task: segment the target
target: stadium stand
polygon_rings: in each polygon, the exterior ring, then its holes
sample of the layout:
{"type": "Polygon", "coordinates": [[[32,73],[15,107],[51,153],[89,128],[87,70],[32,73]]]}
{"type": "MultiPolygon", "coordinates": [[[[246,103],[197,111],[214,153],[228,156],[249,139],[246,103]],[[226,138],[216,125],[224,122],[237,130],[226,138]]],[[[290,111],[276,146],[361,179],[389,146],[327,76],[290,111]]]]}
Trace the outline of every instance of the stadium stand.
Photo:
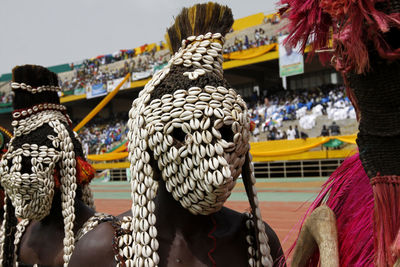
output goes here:
{"type": "Polygon", "coordinates": [[[273,43],[277,43],[277,37],[285,34],[287,31],[281,29],[286,25],[287,21],[284,19],[280,21],[271,22],[267,22],[244,29],[240,31],[235,31],[227,34],[227,39],[224,48],[224,52],[227,53],[243,50],[273,43]]]}
{"type": "MultiPolygon", "coordinates": [[[[255,126],[251,141],[260,142],[260,149],[271,149],[271,154],[255,157],[257,177],[267,178],[296,176],[303,177],[313,173],[311,176],[325,176],[338,165],[354,146],[353,134],[357,131],[354,109],[345,95],[340,81],[331,81],[331,72],[326,67],[310,62],[306,63],[305,74],[288,79],[289,89],[283,91],[278,71],[278,37],[287,33],[284,29],[287,21],[274,14],[267,15],[259,13],[248,17],[236,20],[233,26],[233,31],[228,34],[224,49],[225,67],[228,80],[240,93],[247,102],[255,126]],[[324,125],[329,128],[334,121],[340,129],[342,135],[348,136],[340,140],[330,137],[321,140],[321,131],[324,125]],[[287,146],[298,149],[293,154],[282,156],[279,148],[287,146]],[[297,125],[296,140],[287,140],[289,128],[295,129],[297,125]],[[294,174],[290,174],[288,165],[301,166],[309,165],[309,168],[302,167],[294,174]],[[324,74],[324,78],[316,78],[317,83],[310,83],[310,78],[324,74]],[[268,147],[262,145],[267,142],[284,142],[268,147]],[[269,175],[264,174],[266,169],[270,170],[269,175]],[[339,147],[342,150],[332,150],[339,147]]],[[[60,99],[72,112],[75,123],[79,122],[98,102],[99,97],[113,90],[127,73],[132,74],[128,82],[122,86],[119,99],[108,105],[108,109],[88,123],[79,133],[86,154],[91,155],[97,169],[115,168],[113,179],[125,179],[126,158],[122,156],[127,139],[126,134],[127,112],[135,95],[142,88],[149,78],[169,60],[170,54],[164,43],[145,45],[134,49],[121,50],[111,54],[103,55],[77,62],[51,67],[59,76],[64,96],[60,99]],[[114,162],[99,156],[105,154],[120,154],[114,162]],[[100,85],[101,94],[93,95],[96,85],[100,85]]],[[[0,78],[0,115],[12,112],[12,98],[8,82],[12,77],[8,74],[2,74],[0,78]]]]}
{"type": "MultiPolygon", "coordinates": [[[[323,117],[322,121],[323,125],[327,125],[334,121],[338,121],[350,119],[355,121],[356,117],[355,111],[351,104],[349,99],[344,94],[344,86],[336,87],[331,84],[321,88],[317,88],[313,91],[309,89],[304,90],[284,91],[277,95],[272,96],[269,98],[265,97],[263,103],[259,102],[250,108],[252,120],[257,126],[253,132],[257,140],[262,140],[271,139],[275,140],[282,139],[287,139],[286,133],[287,129],[280,129],[285,121],[287,125],[298,125],[302,131],[303,129],[309,137],[314,137],[320,135],[314,131],[309,131],[316,127],[316,122],[318,117],[323,117]],[[262,133],[269,133],[263,136],[262,133]],[[256,137],[261,134],[261,138],[256,137]]],[[[354,133],[356,129],[346,129],[345,134],[350,134],[354,133]]]]}
{"type": "MultiPolygon", "coordinates": [[[[352,134],[356,132],[355,113],[347,97],[344,96],[344,88],[330,85],[315,92],[308,90],[300,90],[290,92],[286,91],[278,95],[274,95],[269,98],[264,98],[265,102],[250,107],[251,117],[256,126],[253,132],[253,141],[259,141],[289,139],[287,132],[290,126],[294,127],[298,125],[300,131],[304,132],[309,137],[319,137],[323,125],[330,126],[334,120],[342,130],[340,134],[347,135],[352,134]],[[271,134],[274,135],[272,139],[271,134]]],[[[84,144],[85,150],[87,154],[100,154],[112,151],[112,149],[121,144],[126,142],[126,127],[127,119],[120,115],[116,118],[102,119],[103,118],[94,119],[90,124],[80,131],[80,137],[84,144]]]]}

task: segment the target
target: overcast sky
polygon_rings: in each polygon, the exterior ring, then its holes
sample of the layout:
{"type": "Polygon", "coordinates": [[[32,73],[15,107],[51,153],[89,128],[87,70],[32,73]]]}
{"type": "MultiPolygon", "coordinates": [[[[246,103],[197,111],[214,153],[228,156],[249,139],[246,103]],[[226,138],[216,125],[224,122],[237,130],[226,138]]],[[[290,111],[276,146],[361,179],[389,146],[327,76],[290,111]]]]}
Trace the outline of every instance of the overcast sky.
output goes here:
{"type": "MultiPolygon", "coordinates": [[[[179,13],[182,7],[205,1],[173,0],[112,0],[7,0],[0,0],[0,74],[10,72],[13,66],[24,64],[35,64],[50,66],[72,62],[114,52],[120,49],[130,49],[147,43],[158,42],[164,39],[165,30],[173,21],[173,16],[179,13]]],[[[232,9],[235,19],[261,12],[270,13],[276,10],[275,0],[217,0],[217,2],[229,5],[232,9]]]]}

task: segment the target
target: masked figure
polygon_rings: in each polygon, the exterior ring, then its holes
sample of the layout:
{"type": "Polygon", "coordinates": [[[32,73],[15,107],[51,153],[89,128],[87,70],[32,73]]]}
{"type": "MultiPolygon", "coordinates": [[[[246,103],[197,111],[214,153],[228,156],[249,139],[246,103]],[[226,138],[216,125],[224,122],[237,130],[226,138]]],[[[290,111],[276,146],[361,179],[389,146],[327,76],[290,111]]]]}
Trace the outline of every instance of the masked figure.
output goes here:
{"type": "Polygon", "coordinates": [[[115,263],[112,242],[116,231],[112,225],[107,222],[90,233],[88,232],[103,221],[116,221],[113,217],[102,214],[95,214],[92,195],[88,186],[90,181],[94,176],[95,170],[84,160],[81,145],[75,134],[71,129],[71,122],[66,112],[66,107],[60,104],[58,94],[60,90],[57,75],[43,67],[34,65],[26,65],[13,68],[11,88],[15,92],[13,119],[13,136],[10,141],[8,149],[3,156],[0,165],[1,184],[4,189],[4,219],[1,229],[2,233],[0,241],[0,266],[68,266],[90,266],[79,264],[86,257],[90,257],[93,252],[102,256],[91,257],[91,266],[102,266],[96,263],[108,263],[103,260],[103,255],[111,255],[109,262],[115,263]],[[79,263],[69,264],[71,260],[79,263]],[[74,250],[79,244],[81,249],[74,250]],[[85,245],[80,245],[81,239],[85,245]],[[103,243],[96,240],[106,240],[103,243]],[[90,237],[93,244],[88,241],[90,237]]]}
{"type": "Polygon", "coordinates": [[[127,247],[121,250],[127,266],[273,266],[282,253],[279,241],[270,227],[262,221],[255,186],[255,180],[249,152],[249,136],[250,122],[246,104],[223,77],[222,62],[222,49],[225,34],[229,31],[233,22],[231,10],[227,7],[212,3],[208,3],[186,8],[176,17],[174,25],[168,29],[168,38],[174,54],[168,64],[152,78],[135,100],[129,113],[129,158],[131,163],[132,209],[123,220],[123,227],[132,232],[132,236],[126,235],[127,247]],[[252,210],[245,215],[223,207],[237,181],[241,174],[252,210]]]}

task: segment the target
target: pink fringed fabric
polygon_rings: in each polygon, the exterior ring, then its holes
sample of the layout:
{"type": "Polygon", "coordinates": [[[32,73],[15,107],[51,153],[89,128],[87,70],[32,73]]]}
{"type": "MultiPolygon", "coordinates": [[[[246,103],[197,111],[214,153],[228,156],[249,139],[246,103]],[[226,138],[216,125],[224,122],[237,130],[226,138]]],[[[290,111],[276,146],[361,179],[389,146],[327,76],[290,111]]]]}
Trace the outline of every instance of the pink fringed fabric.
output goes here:
{"type": "Polygon", "coordinates": [[[400,256],[400,228],[396,236],[396,238],[393,244],[391,249],[396,257],[399,258],[400,256]]]}
{"type": "Polygon", "coordinates": [[[333,63],[338,71],[346,72],[351,71],[358,73],[362,73],[369,70],[368,43],[373,44],[382,58],[391,59],[396,59],[400,58],[400,48],[396,47],[391,47],[384,38],[384,34],[392,28],[400,29],[400,13],[395,13],[387,14],[375,8],[375,4],[379,2],[385,2],[386,0],[287,0],[281,0],[281,4],[286,6],[280,10],[290,21],[288,27],[290,33],[287,42],[295,46],[299,41],[304,49],[308,40],[313,41],[312,54],[315,50],[324,49],[330,46],[329,42],[332,36],[332,46],[334,53],[333,63]]]}
{"type": "Polygon", "coordinates": [[[395,263],[399,250],[399,240],[395,240],[400,228],[400,218],[398,212],[400,209],[400,177],[395,175],[391,176],[379,176],[380,175],[371,179],[371,183],[373,188],[375,203],[374,216],[375,246],[376,256],[375,260],[376,266],[383,266],[381,267],[391,266],[395,263]]]}
{"type": "MultiPolygon", "coordinates": [[[[321,191],[306,213],[303,223],[308,215],[316,208],[323,204],[328,205],[336,215],[337,223],[340,262],[340,266],[373,266],[374,260],[373,219],[374,202],[372,189],[369,179],[362,166],[358,154],[357,154],[345,160],[342,164],[331,176],[323,186],[321,191]]],[[[317,252],[309,263],[310,267],[318,266],[319,255],[317,252]]],[[[294,249],[295,243],[290,249],[289,253],[294,249]]]]}

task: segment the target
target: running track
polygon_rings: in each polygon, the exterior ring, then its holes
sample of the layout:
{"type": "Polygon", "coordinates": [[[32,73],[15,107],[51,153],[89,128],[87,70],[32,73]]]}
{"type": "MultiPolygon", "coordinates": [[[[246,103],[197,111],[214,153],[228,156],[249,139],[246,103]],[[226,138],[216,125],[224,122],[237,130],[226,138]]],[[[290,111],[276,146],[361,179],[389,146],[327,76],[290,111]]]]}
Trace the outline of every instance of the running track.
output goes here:
{"type": "MultiPolygon", "coordinates": [[[[320,178],[291,178],[287,179],[272,179],[268,180],[262,179],[258,179],[256,184],[263,220],[270,224],[277,234],[285,251],[288,249],[293,242],[298,232],[298,223],[302,218],[308,207],[319,191],[321,186],[326,179],[320,178]]],[[[131,205],[130,194],[130,186],[128,182],[104,182],[94,181],[91,186],[94,193],[96,209],[100,212],[117,215],[129,209],[131,205]]],[[[249,205],[242,181],[239,180],[226,205],[226,206],[241,212],[245,211],[249,209],[249,205]]]]}

